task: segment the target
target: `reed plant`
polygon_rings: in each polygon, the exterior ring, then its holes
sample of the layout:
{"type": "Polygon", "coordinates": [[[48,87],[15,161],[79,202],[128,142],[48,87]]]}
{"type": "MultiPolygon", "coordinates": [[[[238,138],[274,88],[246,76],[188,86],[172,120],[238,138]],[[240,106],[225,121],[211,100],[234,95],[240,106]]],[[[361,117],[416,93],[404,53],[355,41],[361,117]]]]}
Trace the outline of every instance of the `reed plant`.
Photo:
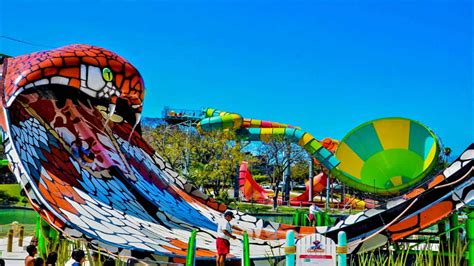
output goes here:
{"type": "Polygon", "coordinates": [[[389,246],[369,252],[358,254],[350,260],[350,265],[373,266],[404,266],[408,265],[417,266],[462,266],[467,265],[467,261],[465,255],[467,247],[467,243],[463,242],[459,238],[454,241],[449,241],[433,243],[426,242],[416,245],[410,245],[406,244],[399,246],[393,244],[389,246]]]}

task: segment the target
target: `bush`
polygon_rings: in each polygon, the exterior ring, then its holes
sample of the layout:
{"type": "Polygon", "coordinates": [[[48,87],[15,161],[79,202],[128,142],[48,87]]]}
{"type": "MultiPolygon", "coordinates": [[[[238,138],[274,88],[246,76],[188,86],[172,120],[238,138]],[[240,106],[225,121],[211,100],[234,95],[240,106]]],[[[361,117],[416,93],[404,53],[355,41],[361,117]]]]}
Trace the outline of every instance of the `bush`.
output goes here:
{"type": "Polygon", "coordinates": [[[253,175],[254,180],[258,183],[260,184],[264,183],[268,183],[272,180],[266,175],[253,175]]]}
{"type": "Polygon", "coordinates": [[[27,203],[28,205],[28,199],[24,197],[23,197],[21,201],[21,203],[22,203],[26,206],[27,203]]]}
{"type": "Polygon", "coordinates": [[[8,198],[8,202],[10,205],[14,205],[19,202],[19,198],[15,196],[9,196],[8,198]]]}

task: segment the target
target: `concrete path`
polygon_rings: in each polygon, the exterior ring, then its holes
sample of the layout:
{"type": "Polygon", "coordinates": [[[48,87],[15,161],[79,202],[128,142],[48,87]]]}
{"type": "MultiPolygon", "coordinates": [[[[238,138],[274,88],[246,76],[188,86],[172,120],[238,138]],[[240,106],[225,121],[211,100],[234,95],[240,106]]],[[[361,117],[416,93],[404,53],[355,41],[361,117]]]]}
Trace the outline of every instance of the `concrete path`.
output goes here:
{"type": "Polygon", "coordinates": [[[24,264],[24,258],[25,258],[27,254],[25,250],[26,246],[30,243],[32,236],[27,236],[29,237],[25,237],[23,243],[23,247],[19,247],[18,244],[18,238],[14,238],[13,241],[13,251],[11,252],[7,252],[7,238],[1,238],[0,241],[0,258],[4,259],[7,266],[23,266],[24,264]]]}

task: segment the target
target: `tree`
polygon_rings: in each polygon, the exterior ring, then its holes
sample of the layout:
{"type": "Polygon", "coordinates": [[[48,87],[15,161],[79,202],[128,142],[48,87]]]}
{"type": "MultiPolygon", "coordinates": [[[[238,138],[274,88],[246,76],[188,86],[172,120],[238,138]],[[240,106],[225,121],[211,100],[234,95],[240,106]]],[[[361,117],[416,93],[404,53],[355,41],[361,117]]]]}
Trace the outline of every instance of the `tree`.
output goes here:
{"type": "Polygon", "coordinates": [[[155,128],[144,128],[143,135],[145,139],[157,153],[170,164],[172,168],[178,170],[183,175],[187,174],[185,170],[187,170],[189,166],[188,158],[192,143],[196,142],[195,139],[199,137],[195,131],[196,130],[190,130],[181,126],[175,125],[171,126],[161,125],[155,128]]]}
{"type": "MultiPolygon", "coordinates": [[[[285,171],[290,167],[300,161],[308,158],[306,151],[297,145],[288,141],[282,137],[275,137],[267,143],[262,143],[258,151],[260,156],[264,160],[266,164],[273,166],[273,171],[268,174],[272,179],[275,195],[273,199],[273,205],[276,209],[279,190],[279,185],[283,178],[285,171]]],[[[289,201],[289,193],[285,193],[285,199],[289,201]]]]}
{"type": "Polygon", "coordinates": [[[292,180],[301,183],[305,183],[308,179],[308,175],[309,167],[308,162],[309,164],[309,159],[301,158],[301,159],[295,162],[294,163],[291,167],[291,176],[292,180]]]}
{"type": "Polygon", "coordinates": [[[228,197],[227,191],[233,187],[232,177],[237,176],[237,166],[245,159],[243,154],[240,152],[241,148],[240,142],[234,141],[235,137],[233,133],[229,132],[225,132],[215,131],[204,135],[199,138],[198,143],[191,148],[191,164],[189,177],[196,185],[211,189],[212,193],[216,198],[227,201],[228,197]]]}
{"type": "Polygon", "coordinates": [[[252,156],[246,153],[241,152],[249,142],[235,141],[235,133],[227,131],[214,131],[200,136],[194,128],[179,126],[160,126],[153,129],[144,129],[143,135],[150,145],[175,169],[190,182],[199,187],[203,188],[204,192],[212,194],[219,200],[228,202],[228,190],[233,187],[233,177],[238,175],[237,168],[243,159],[252,161],[252,156]]]}

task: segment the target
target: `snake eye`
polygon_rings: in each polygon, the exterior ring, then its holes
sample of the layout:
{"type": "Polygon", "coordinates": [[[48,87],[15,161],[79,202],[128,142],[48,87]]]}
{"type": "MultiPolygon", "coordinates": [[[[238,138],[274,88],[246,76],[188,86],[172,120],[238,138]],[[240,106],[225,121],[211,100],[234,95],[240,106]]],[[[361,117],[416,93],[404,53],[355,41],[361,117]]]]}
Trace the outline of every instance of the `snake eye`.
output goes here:
{"type": "Polygon", "coordinates": [[[104,80],[108,82],[113,80],[113,75],[112,71],[108,68],[104,68],[102,71],[102,75],[104,80]]]}

